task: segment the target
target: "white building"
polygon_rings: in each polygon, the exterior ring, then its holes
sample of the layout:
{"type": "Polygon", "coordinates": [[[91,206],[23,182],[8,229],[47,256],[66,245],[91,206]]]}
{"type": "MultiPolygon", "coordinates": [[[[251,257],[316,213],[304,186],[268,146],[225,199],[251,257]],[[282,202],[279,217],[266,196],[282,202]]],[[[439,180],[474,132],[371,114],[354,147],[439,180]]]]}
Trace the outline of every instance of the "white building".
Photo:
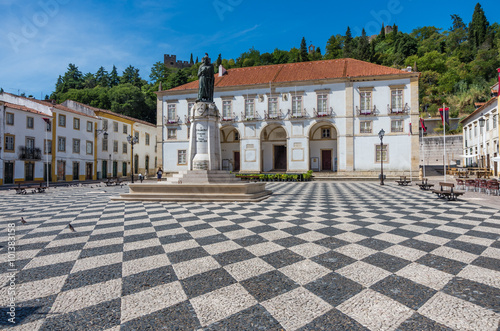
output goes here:
{"type": "MultiPolygon", "coordinates": [[[[375,175],[380,172],[380,158],[384,160],[384,171],[400,175],[403,171],[418,170],[418,80],[419,74],[406,70],[399,70],[352,59],[331,60],[229,69],[226,74],[215,77],[215,91],[214,100],[222,115],[221,136],[222,168],[243,173],[255,173],[273,171],[300,173],[311,169],[315,171],[332,171],[356,176],[375,175]],[[385,132],[383,154],[378,133],[382,128],[385,132]],[[415,130],[410,136],[410,122],[415,130]]],[[[187,169],[187,154],[190,122],[187,114],[197,96],[199,82],[195,81],[169,90],[157,92],[158,98],[157,116],[158,134],[163,144],[159,162],[167,172],[176,172],[187,169]]]]}
{"type": "Polygon", "coordinates": [[[493,97],[487,102],[461,121],[463,128],[463,136],[464,164],[468,166],[476,166],[491,169],[496,177],[500,173],[499,150],[499,132],[498,97],[493,97]]]}

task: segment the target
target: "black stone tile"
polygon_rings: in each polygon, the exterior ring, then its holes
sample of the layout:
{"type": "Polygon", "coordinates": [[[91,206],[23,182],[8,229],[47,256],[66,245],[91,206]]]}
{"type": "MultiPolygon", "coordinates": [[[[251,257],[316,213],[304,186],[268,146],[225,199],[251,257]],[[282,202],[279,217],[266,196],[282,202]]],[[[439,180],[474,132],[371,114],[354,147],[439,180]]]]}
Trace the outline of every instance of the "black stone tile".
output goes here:
{"type": "Polygon", "coordinates": [[[328,228],[324,228],[315,230],[315,231],[331,237],[341,234],[346,232],[346,231],[332,227],[326,227],[328,228]]]}
{"type": "Polygon", "coordinates": [[[395,330],[397,331],[453,331],[453,329],[447,327],[415,312],[411,317],[399,325],[400,326],[395,330]]]}
{"type": "Polygon", "coordinates": [[[120,325],[121,311],[121,299],[116,299],[105,302],[79,310],[65,314],[58,314],[57,317],[46,319],[40,330],[67,330],[69,326],[73,330],[105,330],[120,325]]]}
{"type": "MultiPolygon", "coordinates": [[[[482,222],[480,225],[484,227],[488,227],[500,229],[500,222],[496,223],[488,222],[484,221],[486,222],[482,222]]],[[[491,221],[491,218],[490,219],[491,221]]]]}
{"type": "Polygon", "coordinates": [[[287,237],[285,238],[280,239],[273,241],[273,242],[281,246],[289,248],[295,246],[306,243],[308,242],[304,240],[296,237],[287,237]]]}
{"type": "Polygon", "coordinates": [[[395,275],[391,275],[371,286],[372,289],[389,297],[415,310],[417,310],[435,294],[437,291],[427,287],[416,283],[406,278],[395,275]]]}
{"type": "Polygon", "coordinates": [[[216,235],[205,237],[195,239],[197,243],[203,246],[209,245],[221,242],[227,241],[230,239],[228,238],[222,234],[218,234],[216,235]]]}
{"type": "Polygon", "coordinates": [[[393,246],[395,244],[381,240],[373,238],[367,238],[357,242],[357,244],[376,250],[381,251],[388,248],[389,247],[393,246]]]}
{"type": "Polygon", "coordinates": [[[26,251],[31,250],[42,249],[50,243],[48,242],[40,242],[38,243],[33,243],[21,245],[17,245],[16,247],[16,251],[26,251]]]}
{"type": "Polygon", "coordinates": [[[312,231],[309,229],[307,229],[300,226],[293,226],[295,227],[290,227],[282,229],[282,231],[283,231],[290,234],[295,236],[298,235],[312,231]]]}
{"type": "Polygon", "coordinates": [[[245,237],[233,240],[235,242],[241,246],[245,247],[261,243],[266,242],[268,241],[264,238],[258,235],[254,235],[246,237],[245,237]]]}
{"type": "Polygon", "coordinates": [[[441,226],[441,224],[432,223],[430,222],[426,222],[420,221],[418,224],[418,226],[426,227],[431,228],[435,228],[441,226]]]}
{"type": "MultiPolygon", "coordinates": [[[[8,321],[11,315],[7,315],[11,307],[0,307],[0,313],[2,317],[0,320],[0,329],[12,327],[15,326],[19,327],[25,324],[48,317],[48,315],[57,296],[58,295],[53,295],[45,297],[22,302],[16,302],[15,313],[15,325],[8,321]]],[[[7,299],[3,302],[7,303],[7,299]]]]}
{"type": "Polygon", "coordinates": [[[325,253],[312,258],[311,260],[333,271],[358,261],[352,258],[334,251],[329,252],[325,253]]]}
{"type": "Polygon", "coordinates": [[[381,233],[382,232],[374,230],[367,228],[361,228],[351,231],[351,232],[368,237],[373,237],[381,233]]]}
{"type": "Polygon", "coordinates": [[[202,223],[194,225],[185,227],[185,231],[186,230],[189,232],[197,231],[202,230],[211,229],[212,227],[207,223],[202,223]]]}
{"type": "Polygon", "coordinates": [[[129,243],[138,241],[142,241],[150,239],[157,238],[156,232],[151,232],[149,233],[139,234],[127,236],[124,236],[124,243],[129,243]]]}
{"type": "Polygon", "coordinates": [[[328,331],[332,330],[339,331],[369,331],[369,330],[353,319],[334,308],[333,309],[322,315],[298,330],[301,331],[328,331]]]}
{"type": "MultiPolygon", "coordinates": [[[[403,223],[400,223],[392,221],[385,221],[387,222],[383,222],[380,224],[384,225],[397,228],[407,225],[403,223]]],[[[389,218],[391,219],[395,218],[393,217],[389,218]]]]}
{"type": "Polygon", "coordinates": [[[193,237],[188,233],[183,233],[181,234],[169,235],[161,237],[159,237],[159,239],[162,245],[180,242],[183,241],[185,241],[193,239],[193,237]]]}
{"type": "Polygon", "coordinates": [[[125,211],[125,216],[124,218],[125,222],[128,222],[141,220],[149,222],[149,219],[147,215],[132,215],[130,214],[132,213],[125,211]]]}
{"type": "Polygon", "coordinates": [[[498,240],[494,242],[489,246],[495,248],[500,248],[500,240],[498,240]]]}
{"type": "Polygon", "coordinates": [[[119,279],[122,275],[122,263],[112,264],[113,265],[104,266],[88,270],[85,270],[70,274],[67,279],[61,291],[65,291],[94,284],[101,283],[114,279],[119,279]]]}
{"type": "Polygon", "coordinates": [[[181,280],[181,283],[187,296],[190,299],[218,289],[236,283],[236,281],[225,269],[219,268],[196,275],[190,277],[185,279],[181,280]]]}
{"type": "Polygon", "coordinates": [[[324,300],[334,306],[337,306],[362,291],[365,287],[353,281],[334,272],[333,272],[319,279],[304,286],[304,287],[324,300]]]}
{"type": "MultiPolygon", "coordinates": [[[[76,238],[90,236],[92,232],[93,231],[88,231],[82,232],[77,230],[76,232],[68,232],[59,234],[54,240],[60,240],[76,238]]],[[[29,238],[23,237],[23,239],[27,239],[29,238]]],[[[89,240],[93,240],[91,236],[90,238],[89,240]]]]}
{"type": "Polygon", "coordinates": [[[123,252],[123,262],[127,261],[134,260],[146,257],[165,254],[165,252],[162,246],[155,246],[151,247],[148,247],[140,249],[127,251],[123,252]]]}
{"type": "Polygon", "coordinates": [[[278,269],[291,264],[304,260],[303,257],[287,249],[281,250],[267,255],[261,256],[261,259],[278,269]]]}
{"type": "Polygon", "coordinates": [[[416,232],[398,228],[399,229],[394,229],[388,232],[388,233],[397,235],[409,238],[411,238],[415,237],[422,234],[417,232],[416,232]]]}
{"type": "MultiPolygon", "coordinates": [[[[329,226],[334,226],[340,224],[340,222],[332,220],[325,220],[318,223],[329,226]]],[[[320,217],[325,217],[325,215],[324,215],[320,217]]]]}
{"type": "Polygon", "coordinates": [[[24,269],[18,272],[16,276],[16,284],[26,283],[59,276],[66,275],[70,273],[76,261],[70,261],[63,263],[53,264],[48,267],[46,266],[28,269],[24,269]]]}
{"type": "Polygon", "coordinates": [[[89,241],[103,241],[109,239],[122,238],[124,235],[124,231],[119,231],[115,232],[102,234],[91,235],[89,239],[89,241]]]}
{"type": "Polygon", "coordinates": [[[459,277],[455,277],[447,283],[447,284],[442,290],[443,292],[464,300],[491,310],[497,313],[500,313],[500,289],[459,277]]]}
{"type": "Polygon", "coordinates": [[[114,244],[112,245],[102,246],[93,248],[85,249],[80,253],[79,259],[96,256],[114,253],[122,252],[123,250],[123,244],[114,244]]]}
{"type": "Polygon", "coordinates": [[[216,229],[222,233],[224,233],[239,230],[243,229],[244,228],[239,225],[235,224],[231,225],[219,227],[216,227],[216,229]]]}
{"type": "Polygon", "coordinates": [[[249,228],[249,230],[257,234],[263,233],[266,232],[274,231],[277,229],[273,227],[268,225],[260,225],[262,226],[252,227],[254,228],[249,228]]]}
{"type": "Polygon", "coordinates": [[[453,233],[436,229],[434,229],[429,231],[426,234],[433,236],[436,236],[448,239],[452,239],[452,240],[457,238],[462,235],[455,233],[453,233]]]}
{"type": "Polygon", "coordinates": [[[279,322],[264,308],[259,304],[258,304],[232,315],[231,316],[210,325],[203,330],[208,331],[233,330],[263,331],[261,330],[272,331],[282,331],[283,328],[279,322]]]}
{"type": "Polygon", "coordinates": [[[256,256],[243,248],[233,250],[215,255],[213,255],[213,256],[217,262],[223,266],[238,262],[239,262],[251,259],[255,257],[256,256]]]}
{"type": "Polygon", "coordinates": [[[274,270],[269,272],[240,282],[241,285],[260,302],[268,300],[274,297],[288,292],[300,286],[293,281],[277,270],[274,270]]]}
{"type": "Polygon", "coordinates": [[[174,252],[168,253],[167,254],[168,257],[172,264],[174,264],[203,257],[210,255],[201,247],[194,247],[196,248],[192,248],[174,252]]]}
{"type": "Polygon", "coordinates": [[[479,255],[488,247],[480,245],[461,241],[455,240],[454,240],[445,244],[444,246],[450,247],[470,253],[478,255],[479,255]]]}
{"type": "Polygon", "coordinates": [[[465,235],[467,235],[482,238],[491,239],[495,240],[499,238],[499,235],[495,233],[491,232],[490,233],[481,231],[473,230],[471,230],[465,233],[465,235]]]}
{"type": "MultiPolygon", "coordinates": [[[[123,221],[118,221],[120,222],[112,223],[99,223],[94,227],[94,231],[99,230],[105,229],[109,228],[120,227],[124,225],[123,221]]],[[[104,220],[103,219],[101,216],[100,221],[104,220]]]]}
{"type": "Polygon", "coordinates": [[[170,223],[172,224],[156,225],[154,227],[157,232],[159,231],[172,230],[170,229],[182,228],[182,226],[180,224],[176,223],[170,223]]]}
{"type": "Polygon", "coordinates": [[[430,252],[434,250],[439,247],[441,246],[439,245],[422,241],[414,239],[408,239],[398,244],[400,245],[416,249],[427,252],[430,252]]]}
{"type": "Polygon", "coordinates": [[[428,255],[423,256],[415,262],[449,273],[456,275],[466,266],[466,264],[458,261],[449,259],[435,255],[431,254],[426,254],[428,255]]]}
{"type": "Polygon", "coordinates": [[[314,243],[325,247],[333,250],[334,249],[350,244],[349,242],[335,238],[327,237],[329,238],[325,238],[315,241],[314,243]]]}
{"type": "Polygon", "coordinates": [[[481,256],[472,262],[473,266],[474,265],[498,271],[500,271],[500,257],[497,259],[481,256]]]}
{"type": "Polygon", "coordinates": [[[150,289],[157,286],[167,284],[177,280],[177,277],[171,265],[162,267],[150,270],[127,276],[122,279],[122,296],[130,295],[131,294],[150,289]]]}
{"type": "Polygon", "coordinates": [[[132,224],[128,225],[125,225],[124,228],[126,230],[131,230],[140,229],[151,228],[153,227],[150,221],[148,219],[148,222],[132,224]]]}
{"type": "Polygon", "coordinates": [[[411,263],[410,261],[394,256],[382,252],[378,252],[371,255],[361,260],[364,262],[366,262],[386,270],[392,272],[396,272],[411,263]]]}

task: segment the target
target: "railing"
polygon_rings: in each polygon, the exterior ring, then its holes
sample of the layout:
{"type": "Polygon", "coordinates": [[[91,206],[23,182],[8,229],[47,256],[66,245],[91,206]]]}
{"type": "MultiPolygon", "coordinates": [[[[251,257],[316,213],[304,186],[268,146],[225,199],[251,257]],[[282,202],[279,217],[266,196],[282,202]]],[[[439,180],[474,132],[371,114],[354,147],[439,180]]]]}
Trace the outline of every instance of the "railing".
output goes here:
{"type": "Polygon", "coordinates": [[[377,112],[376,106],[373,106],[373,109],[360,109],[357,105],[356,108],[356,112],[358,116],[366,116],[373,115],[377,114],[378,110],[377,112]]]}
{"type": "Polygon", "coordinates": [[[308,114],[306,108],[302,108],[304,109],[300,109],[300,112],[293,112],[292,110],[288,109],[288,114],[290,119],[295,119],[304,118],[308,117],[308,114]]]}
{"type": "Polygon", "coordinates": [[[330,107],[329,111],[317,111],[315,110],[317,109],[313,108],[314,117],[318,118],[325,117],[333,117],[335,114],[333,110],[333,107],[330,107]]]}
{"type": "Polygon", "coordinates": [[[180,119],[178,115],[175,115],[177,116],[173,119],[168,119],[165,115],[164,120],[165,125],[173,125],[178,124],[180,123],[180,119]]]}
{"type": "Polygon", "coordinates": [[[224,122],[231,122],[235,121],[236,117],[234,111],[233,114],[230,116],[221,116],[221,121],[224,122]]]}
{"type": "Polygon", "coordinates": [[[187,124],[191,124],[191,120],[189,116],[185,115],[184,116],[186,125],[187,124]]]}
{"type": "Polygon", "coordinates": [[[289,114],[283,114],[283,113],[280,108],[280,110],[274,113],[270,113],[269,110],[265,111],[265,117],[263,117],[267,120],[268,119],[278,120],[283,119],[289,114]]]}
{"type": "Polygon", "coordinates": [[[399,114],[405,114],[409,113],[410,109],[411,108],[407,105],[409,104],[407,102],[404,107],[400,108],[391,108],[389,104],[387,106],[387,110],[388,114],[398,115],[399,114]]]}
{"type": "Polygon", "coordinates": [[[41,160],[41,155],[42,153],[40,148],[28,148],[24,146],[22,146],[18,149],[20,150],[19,157],[22,160],[41,160]]]}

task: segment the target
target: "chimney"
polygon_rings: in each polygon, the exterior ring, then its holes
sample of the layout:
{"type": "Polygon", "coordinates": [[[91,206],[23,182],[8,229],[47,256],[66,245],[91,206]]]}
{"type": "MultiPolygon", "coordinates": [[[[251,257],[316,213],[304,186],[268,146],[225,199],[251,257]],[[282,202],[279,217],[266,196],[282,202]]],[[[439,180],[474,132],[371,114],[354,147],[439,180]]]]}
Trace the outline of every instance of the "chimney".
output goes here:
{"type": "Polygon", "coordinates": [[[227,70],[221,65],[219,65],[219,69],[218,76],[221,77],[227,73],[227,70]]]}

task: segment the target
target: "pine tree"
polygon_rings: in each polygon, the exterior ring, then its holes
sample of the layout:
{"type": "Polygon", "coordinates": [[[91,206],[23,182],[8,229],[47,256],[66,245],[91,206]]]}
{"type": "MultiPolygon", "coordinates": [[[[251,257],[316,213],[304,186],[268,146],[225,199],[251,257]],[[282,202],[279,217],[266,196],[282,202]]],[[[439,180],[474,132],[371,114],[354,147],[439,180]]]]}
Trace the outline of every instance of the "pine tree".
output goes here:
{"type": "Polygon", "coordinates": [[[369,41],[364,28],[362,30],[362,34],[359,40],[358,45],[357,53],[358,55],[358,59],[365,61],[369,61],[371,57],[370,50],[370,46],[369,41]]]}
{"type": "Polygon", "coordinates": [[[115,65],[113,65],[113,68],[109,76],[109,83],[110,87],[117,86],[120,82],[117,72],[117,69],[115,65]]]}
{"type": "Polygon", "coordinates": [[[218,69],[222,62],[221,54],[219,53],[218,57],[216,61],[216,68],[218,69]]]}
{"type": "Polygon", "coordinates": [[[385,34],[385,28],[384,23],[382,23],[382,27],[379,35],[381,40],[384,40],[386,35],[385,34]]]}
{"type": "Polygon", "coordinates": [[[326,46],[325,59],[332,59],[341,58],[342,56],[341,37],[332,35],[328,40],[326,46]]]}
{"type": "Polygon", "coordinates": [[[305,37],[303,37],[300,46],[300,61],[302,62],[307,61],[309,60],[308,55],[307,46],[306,42],[305,37]]]}
{"type": "Polygon", "coordinates": [[[350,27],[347,27],[346,33],[344,37],[343,57],[346,58],[348,58],[353,57],[354,53],[353,45],[353,40],[352,35],[350,29],[350,27]]]}
{"type": "Polygon", "coordinates": [[[190,59],[190,64],[193,65],[194,64],[193,55],[191,52],[190,59]]]}
{"type": "Polygon", "coordinates": [[[95,75],[95,80],[97,84],[103,87],[107,87],[110,85],[109,82],[110,81],[108,73],[105,69],[105,68],[101,66],[98,70],[95,75]]]}
{"type": "Polygon", "coordinates": [[[487,32],[489,24],[481,6],[478,2],[475,7],[474,12],[472,16],[472,20],[469,25],[469,40],[474,47],[477,48],[486,40],[487,32]]]}
{"type": "Polygon", "coordinates": [[[199,63],[199,59],[197,55],[196,60],[195,64],[196,63],[199,63]]]}

